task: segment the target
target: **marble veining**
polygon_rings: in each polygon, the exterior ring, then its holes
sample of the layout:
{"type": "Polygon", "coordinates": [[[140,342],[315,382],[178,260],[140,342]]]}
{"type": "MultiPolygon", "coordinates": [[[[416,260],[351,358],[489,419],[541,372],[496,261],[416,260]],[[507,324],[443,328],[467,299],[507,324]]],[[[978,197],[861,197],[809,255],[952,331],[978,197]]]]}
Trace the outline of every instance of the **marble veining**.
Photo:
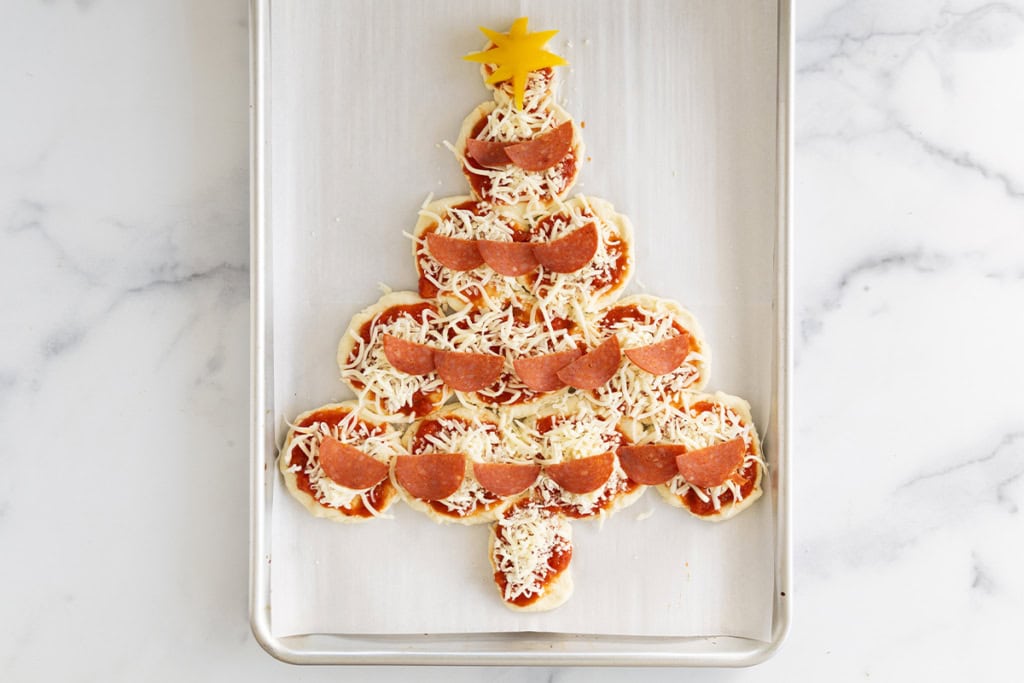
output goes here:
{"type": "MultiPolygon", "coordinates": [[[[47,363],[76,350],[93,330],[101,328],[109,317],[133,298],[152,295],[188,295],[186,289],[195,286],[213,290],[204,294],[204,298],[219,307],[231,308],[247,302],[248,269],[246,244],[242,241],[234,253],[224,253],[224,261],[214,262],[205,254],[196,260],[178,254],[183,250],[173,233],[180,226],[168,226],[157,242],[164,244],[160,249],[134,254],[138,261],[127,267],[115,256],[90,254],[75,240],[68,240],[50,225],[55,222],[47,205],[38,201],[21,199],[17,203],[13,218],[4,231],[22,240],[31,239],[43,246],[44,254],[35,253],[34,258],[45,263],[49,261],[61,276],[61,280],[55,283],[62,292],[58,306],[66,306],[69,300],[75,302],[71,309],[63,308],[38,331],[37,353],[26,352],[35,357],[35,364],[22,362],[20,371],[4,371],[2,387],[13,388],[22,376],[34,384],[42,374],[47,363]]],[[[113,218],[103,220],[111,232],[126,234],[139,232],[139,227],[113,218]]],[[[238,211],[227,227],[239,230],[245,227],[245,214],[238,211]]],[[[22,242],[12,240],[15,250],[26,245],[22,242]]],[[[188,332],[188,324],[178,331],[177,337],[188,332]]],[[[240,194],[236,183],[231,201],[240,194]]],[[[16,319],[22,308],[13,312],[16,319]]],[[[21,300],[14,296],[11,301],[16,303],[21,300]]],[[[208,367],[216,370],[216,362],[208,367]]],[[[168,348],[175,346],[173,338],[168,348]]]]}
{"type": "MultiPolygon", "coordinates": [[[[796,504],[823,516],[814,520],[796,513],[796,616],[830,621],[827,635],[800,639],[818,646],[801,652],[811,670],[828,671],[839,680],[900,680],[924,675],[947,681],[964,674],[992,678],[1013,670],[998,649],[1023,628],[1018,609],[1023,591],[1011,568],[1023,560],[1021,548],[1003,549],[1007,538],[1021,536],[1019,505],[1024,490],[1024,404],[1017,393],[1024,372],[1012,349],[1024,340],[1019,310],[1024,302],[1024,214],[1020,202],[1024,179],[1017,126],[1024,104],[1009,85],[1024,59],[1024,7],[1021,3],[935,2],[882,3],[853,1],[799,6],[797,24],[797,437],[796,504]],[[830,405],[810,406],[808,395],[830,396],[830,405]],[[970,629],[980,629],[985,637],[962,639],[970,629]],[[828,608],[809,606],[807,601],[828,600],[828,608]],[[842,482],[823,494],[821,482],[842,482]]],[[[785,650],[763,669],[782,673],[789,655],[785,650]]]]}
{"type": "Polygon", "coordinates": [[[907,270],[921,274],[940,272],[949,262],[949,257],[940,253],[925,253],[923,249],[919,248],[913,251],[869,256],[852,266],[840,275],[828,295],[814,306],[803,311],[800,322],[801,341],[807,345],[820,330],[823,324],[821,317],[825,313],[835,311],[841,308],[844,297],[849,290],[859,284],[863,291],[870,291],[872,278],[878,274],[898,270],[907,270]]]}
{"type": "Polygon", "coordinates": [[[991,578],[988,574],[986,569],[977,556],[972,553],[972,558],[974,561],[974,572],[971,584],[971,588],[989,594],[996,592],[997,588],[993,583],[991,578]]]}
{"type": "Polygon", "coordinates": [[[978,174],[987,181],[991,181],[1002,187],[1006,195],[1014,199],[1024,199],[1024,187],[1006,173],[992,168],[978,161],[968,151],[947,149],[933,141],[926,138],[903,121],[895,121],[892,128],[919,145],[924,152],[933,157],[962,169],[978,174]]]}
{"type": "MultiPolygon", "coordinates": [[[[938,477],[958,476],[963,468],[990,463],[998,458],[1004,458],[1012,464],[1020,465],[1019,469],[1008,477],[997,482],[997,491],[1020,476],[1024,471],[1024,461],[1020,458],[1024,450],[1024,431],[1006,434],[992,451],[976,457],[972,457],[962,462],[916,476],[899,487],[900,490],[919,484],[938,477]]],[[[1016,513],[1017,509],[1015,504],[1011,504],[1009,512],[1016,513]]],[[[1002,496],[997,496],[1002,503],[1002,496]]]]}

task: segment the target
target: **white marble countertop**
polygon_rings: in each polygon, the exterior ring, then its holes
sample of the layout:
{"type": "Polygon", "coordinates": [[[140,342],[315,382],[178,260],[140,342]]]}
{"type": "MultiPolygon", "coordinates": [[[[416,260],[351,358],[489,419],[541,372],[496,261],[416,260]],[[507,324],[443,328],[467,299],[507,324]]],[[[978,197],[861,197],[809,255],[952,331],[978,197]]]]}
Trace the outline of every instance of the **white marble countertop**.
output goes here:
{"type": "MultiPolygon", "coordinates": [[[[0,427],[8,436],[0,482],[0,680],[360,680],[369,669],[293,668],[272,659],[255,643],[247,621],[248,415],[248,293],[247,6],[244,0],[167,2],[59,1],[3,4],[0,19],[0,351],[0,427]]],[[[775,658],[751,670],[645,671],[645,680],[917,680],[994,680],[1019,673],[1018,641],[1024,630],[1024,360],[1024,88],[1024,2],[807,0],[796,11],[796,306],[794,615],[790,637],[775,658]]],[[[374,680],[619,680],[625,670],[373,670],[374,680]]]]}

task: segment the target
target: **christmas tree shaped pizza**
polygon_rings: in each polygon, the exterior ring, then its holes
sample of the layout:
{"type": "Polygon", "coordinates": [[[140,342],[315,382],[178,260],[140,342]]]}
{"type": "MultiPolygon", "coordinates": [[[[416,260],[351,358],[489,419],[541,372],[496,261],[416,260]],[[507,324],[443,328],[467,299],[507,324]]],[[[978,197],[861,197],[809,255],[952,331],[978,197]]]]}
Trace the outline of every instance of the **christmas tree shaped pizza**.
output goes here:
{"type": "Polygon", "coordinates": [[[739,513],[760,497],[764,463],[747,402],[722,393],[702,393],[709,380],[711,350],[695,317],[676,302],[648,295],[620,297],[633,271],[633,228],[605,199],[570,194],[584,156],[580,126],[554,101],[555,71],[565,60],[543,49],[556,31],[530,33],[523,17],[505,34],[482,29],[488,39],[484,49],[465,58],[478,63],[493,97],[466,116],[453,151],[469,183],[469,194],[425,202],[412,233],[412,259],[419,291],[389,293],[354,317],[337,348],[341,378],[357,399],[316,408],[295,418],[278,458],[287,488],[313,515],[352,523],[382,516],[397,498],[438,523],[491,524],[489,549],[494,581],[505,604],[515,610],[548,610],[571,596],[572,520],[603,517],[632,504],[652,485],[667,502],[703,520],[720,521],[739,513]]]}

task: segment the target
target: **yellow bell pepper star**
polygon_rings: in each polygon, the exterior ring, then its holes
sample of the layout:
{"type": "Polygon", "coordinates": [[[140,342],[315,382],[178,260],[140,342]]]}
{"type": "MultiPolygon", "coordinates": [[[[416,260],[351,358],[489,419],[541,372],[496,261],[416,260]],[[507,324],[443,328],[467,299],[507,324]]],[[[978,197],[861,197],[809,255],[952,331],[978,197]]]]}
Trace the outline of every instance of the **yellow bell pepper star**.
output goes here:
{"type": "Polygon", "coordinates": [[[563,58],[541,48],[559,31],[555,30],[527,33],[528,17],[521,17],[514,21],[508,34],[502,34],[480,26],[480,29],[496,47],[467,55],[463,58],[468,61],[497,65],[496,69],[485,81],[491,85],[512,79],[514,102],[517,109],[522,109],[527,79],[530,72],[553,66],[563,66],[569,63],[563,58]]]}

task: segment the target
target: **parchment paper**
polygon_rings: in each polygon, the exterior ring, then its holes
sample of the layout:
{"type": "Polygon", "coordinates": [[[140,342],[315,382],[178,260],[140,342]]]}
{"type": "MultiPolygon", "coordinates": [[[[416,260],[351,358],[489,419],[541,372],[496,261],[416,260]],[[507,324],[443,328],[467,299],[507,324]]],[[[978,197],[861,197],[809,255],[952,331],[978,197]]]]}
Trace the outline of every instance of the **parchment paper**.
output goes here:
{"type": "MultiPolygon", "coordinates": [[[[467,185],[441,140],[455,140],[462,118],[489,96],[474,66],[459,57],[483,46],[478,24],[504,31],[516,16],[529,15],[531,30],[561,29],[549,46],[573,65],[559,70],[561,103],[584,125],[589,160],[574,191],[608,199],[634,221],[638,264],[631,289],[679,300],[698,317],[713,350],[711,386],[750,400],[759,430],[765,426],[770,402],[775,174],[775,6],[769,2],[746,2],[743,13],[717,0],[649,2],[351,2],[304,0],[274,3],[271,17],[269,150],[274,409],[282,441],[287,417],[350,395],[337,378],[335,347],[351,316],[379,298],[379,282],[396,289],[415,289],[409,232],[422,199],[467,193],[467,185]]],[[[603,523],[574,520],[574,597],[555,612],[517,615],[501,606],[487,558],[487,526],[437,525],[398,503],[388,520],[344,525],[313,518],[286,492],[279,476],[273,498],[271,583],[272,631],[279,636],[306,633],[418,633],[532,631],[645,635],[730,635],[769,640],[773,584],[772,491],[736,519],[716,525],[664,504],[655,491],[603,523]]]]}

